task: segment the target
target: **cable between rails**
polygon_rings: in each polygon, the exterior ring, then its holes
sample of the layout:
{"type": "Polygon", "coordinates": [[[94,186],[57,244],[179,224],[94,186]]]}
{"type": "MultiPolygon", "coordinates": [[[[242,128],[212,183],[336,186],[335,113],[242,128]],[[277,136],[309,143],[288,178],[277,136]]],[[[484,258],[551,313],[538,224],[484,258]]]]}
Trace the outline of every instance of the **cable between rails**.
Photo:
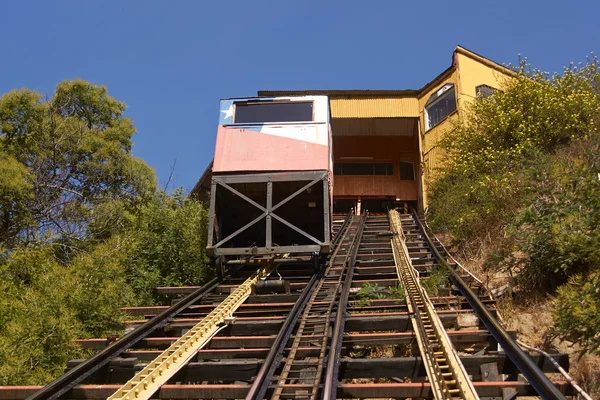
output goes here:
{"type": "Polygon", "coordinates": [[[560,365],[560,364],[553,359],[551,355],[546,352],[542,350],[526,344],[518,340],[517,339],[517,343],[521,346],[525,348],[539,353],[545,356],[557,369],[565,378],[568,382],[577,392],[580,395],[586,400],[593,400],[577,383],[560,365]]]}

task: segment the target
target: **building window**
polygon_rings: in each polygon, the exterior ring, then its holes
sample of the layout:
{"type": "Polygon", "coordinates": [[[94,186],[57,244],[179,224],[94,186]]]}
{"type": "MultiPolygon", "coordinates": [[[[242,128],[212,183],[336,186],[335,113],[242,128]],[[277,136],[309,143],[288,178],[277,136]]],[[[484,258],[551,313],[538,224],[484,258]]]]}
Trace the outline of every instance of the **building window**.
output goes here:
{"type": "Polygon", "coordinates": [[[415,180],[415,177],[414,164],[411,162],[404,161],[400,161],[400,180],[415,180]]]}
{"type": "Polygon", "coordinates": [[[426,131],[438,124],[445,118],[456,110],[456,98],[455,89],[453,84],[446,84],[430,97],[425,106],[426,131]]]}
{"type": "Polygon", "coordinates": [[[334,175],[380,175],[393,176],[393,163],[334,163],[334,175]]]}
{"type": "Polygon", "coordinates": [[[477,98],[485,98],[490,96],[494,94],[494,93],[498,90],[488,85],[483,84],[476,87],[476,94],[477,98]]]}
{"type": "Polygon", "coordinates": [[[257,103],[237,102],[235,105],[234,123],[259,123],[282,122],[306,122],[313,121],[313,102],[261,102],[257,103]]]}

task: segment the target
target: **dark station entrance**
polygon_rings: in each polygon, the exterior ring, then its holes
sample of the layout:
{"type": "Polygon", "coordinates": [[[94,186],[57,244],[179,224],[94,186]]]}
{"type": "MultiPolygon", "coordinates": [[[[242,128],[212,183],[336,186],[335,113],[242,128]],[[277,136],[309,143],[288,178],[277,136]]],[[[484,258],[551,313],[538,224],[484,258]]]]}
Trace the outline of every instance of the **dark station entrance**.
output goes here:
{"type": "Polygon", "coordinates": [[[419,131],[418,118],[332,118],[333,152],[333,186],[334,212],[339,213],[347,212],[352,209],[368,210],[372,213],[384,212],[395,207],[401,207],[405,204],[414,203],[415,208],[419,200],[421,176],[419,144],[419,131]]]}

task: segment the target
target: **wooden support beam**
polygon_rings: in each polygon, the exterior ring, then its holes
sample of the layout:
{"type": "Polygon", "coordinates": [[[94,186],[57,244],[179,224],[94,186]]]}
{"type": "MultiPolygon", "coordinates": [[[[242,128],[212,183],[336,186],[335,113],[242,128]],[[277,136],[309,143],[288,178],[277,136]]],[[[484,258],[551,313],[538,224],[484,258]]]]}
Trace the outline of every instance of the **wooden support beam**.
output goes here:
{"type": "MultiPolygon", "coordinates": [[[[414,339],[414,332],[373,333],[350,333],[344,334],[343,341],[344,345],[360,346],[381,345],[410,344],[414,339]]],[[[205,348],[210,349],[233,349],[250,348],[271,347],[276,335],[259,335],[244,336],[214,336],[205,348]]],[[[453,343],[475,343],[488,342],[490,334],[485,330],[460,330],[462,331],[449,330],[448,333],[453,343]]],[[[137,344],[135,348],[152,348],[161,349],[166,348],[176,341],[179,337],[153,337],[140,340],[137,344]]],[[[97,349],[107,344],[105,339],[82,339],[75,342],[86,348],[97,349]]],[[[516,331],[513,330],[508,332],[516,338],[516,331]]],[[[295,335],[292,335],[290,339],[290,345],[295,335]]]]}
{"type": "MultiPolygon", "coordinates": [[[[407,357],[356,359],[345,357],[341,359],[340,372],[340,379],[373,378],[411,378],[425,376],[425,369],[420,357],[407,357]]],[[[263,360],[257,359],[226,359],[218,361],[211,360],[190,362],[183,370],[174,377],[175,381],[183,383],[209,381],[221,381],[225,382],[244,381],[250,381],[255,376],[262,365],[263,360]]],[[[485,355],[464,356],[460,358],[468,374],[472,376],[474,381],[497,381],[497,376],[484,376],[484,371],[492,370],[497,373],[508,374],[513,373],[517,370],[512,362],[508,361],[506,355],[501,354],[485,355]]],[[[116,383],[125,381],[131,378],[135,372],[141,370],[150,359],[138,359],[131,354],[132,358],[119,358],[112,361],[105,370],[100,372],[106,379],[93,381],[97,383],[116,383]]],[[[553,373],[557,372],[556,368],[545,356],[535,355],[531,359],[546,373],[553,373]]],[[[564,368],[568,369],[568,354],[556,354],[551,356],[564,368]]],[[[81,360],[74,360],[69,363],[69,368],[76,367],[81,360]]]]}
{"type": "MultiPolygon", "coordinates": [[[[350,314],[347,321],[345,331],[352,332],[407,331],[412,329],[408,312],[396,312],[380,313],[374,312],[372,313],[350,314]]],[[[234,324],[230,324],[222,331],[221,335],[251,335],[257,332],[264,334],[277,334],[285,318],[284,316],[273,316],[269,317],[239,317],[234,324]]],[[[196,324],[200,319],[176,319],[167,326],[156,331],[156,335],[170,336],[183,329],[188,329],[196,324]]],[[[439,315],[445,328],[454,328],[459,314],[470,314],[471,310],[440,310],[439,315]]],[[[100,349],[105,347],[107,339],[86,339],[97,341],[97,346],[85,346],[89,348],[95,348],[100,349]]],[[[130,325],[135,326],[143,322],[137,321],[130,325]]],[[[494,315],[496,310],[490,310],[494,315]]]]}
{"type": "MultiPolygon", "coordinates": [[[[345,332],[380,331],[387,331],[391,330],[406,331],[412,329],[408,312],[392,312],[380,313],[376,312],[356,314],[350,314],[346,326],[345,332]]],[[[263,334],[277,334],[286,316],[269,316],[267,317],[241,317],[237,318],[235,323],[228,326],[222,333],[222,335],[250,335],[260,331],[263,334]]],[[[176,319],[164,328],[157,331],[157,335],[169,336],[175,331],[183,329],[187,329],[191,327],[201,319],[198,318],[184,318],[180,319],[176,319]]],[[[456,324],[458,315],[470,313],[470,310],[440,310],[439,313],[441,320],[446,328],[453,328],[456,324]]],[[[143,323],[143,319],[129,323],[131,327],[143,323]]]]}
{"type": "MultiPolygon", "coordinates": [[[[195,286],[182,286],[180,287],[158,287],[153,290],[158,294],[163,295],[182,295],[192,293],[199,287],[195,286]]],[[[215,293],[225,294],[230,293],[237,288],[238,285],[234,284],[224,284],[219,286],[215,291],[215,293]]],[[[307,282],[294,282],[290,284],[291,286],[291,290],[294,291],[303,290],[307,282]]]]}

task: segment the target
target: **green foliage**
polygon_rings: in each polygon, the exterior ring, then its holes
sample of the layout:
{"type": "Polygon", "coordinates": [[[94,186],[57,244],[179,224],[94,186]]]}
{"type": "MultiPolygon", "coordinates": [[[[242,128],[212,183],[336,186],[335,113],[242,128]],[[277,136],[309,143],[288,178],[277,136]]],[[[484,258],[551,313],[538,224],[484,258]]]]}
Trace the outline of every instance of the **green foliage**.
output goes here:
{"type": "Polygon", "coordinates": [[[421,285],[430,296],[439,296],[439,289],[444,288],[448,286],[448,273],[445,268],[434,267],[431,271],[427,278],[421,280],[421,285]]]}
{"type": "Polygon", "coordinates": [[[125,266],[131,284],[140,299],[151,302],[152,288],[159,286],[199,285],[211,278],[214,271],[207,269],[207,258],[205,254],[207,235],[208,212],[201,203],[186,198],[180,189],[171,196],[160,192],[150,201],[139,209],[135,223],[129,233],[134,240],[134,248],[125,266]]]}
{"type": "Polygon", "coordinates": [[[370,306],[371,304],[370,299],[380,299],[384,297],[380,292],[380,287],[375,283],[367,282],[361,286],[360,290],[358,291],[356,295],[359,300],[359,306],[370,306]]]}
{"type": "Polygon", "coordinates": [[[69,359],[85,356],[85,352],[73,341],[78,338],[99,337],[122,330],[123,306],[156,303],[152,288],[163,285],[200,285],[213,273],[206,268],[206,230],[208,215],[202,204],[187,199],[181,190],[169,194],[156,189],[154,172],[141,160],[133,157],[131,136],[136,132],[132,122],[123,116],[126,105],[107,95],[106,88],[79,80],[60,82],[54,96],[46,101],[41,94],[27,89],[17,90],[0,97],[0,385],[44,384],[60,375],[69,359]]]}
{"type": "Polygon", "coordinates": [[[514,263],[520,268],[519,280],[525,287],[537,290],[553,289],[567,281],[570,276],[600,267],[600,232],[597,228],[600,222],[600,140],[594,138],[576,142],[559,153],[540,158],[539,164],[531,168],[531,177],[528,189],[530,203],[523,206],[518,214],[510,232],[520,252],[529,256],[514,263]]]}
{"type": "MultiPolygon", "coordinates": [[[[80,244],[65,258],[64,253],[69,246],[63,242],[47,244],[42,246],[22,245],[4,253],[0,261],[0,385],[47,383],[61,373],[68,360],[82,356],[83,352],[73,341],[78,338],[101,337],[109,333],[120,333],[125,315],[119,310],[125,306],[156,303],[153,287],[165,285],[191,285],[204,283],[211,273],[206,267],[205,257],[207,213],[202,204],[186,199],[180,190],[172,196],[159,191],[153,199],[133,212],[126,212],[117,204],[104,207],[99,213],[117,223],[110,236],[101,241],[94,237],[86,246],[80,244]]],[[[95,230],[100,222],[96,221],[95,230]]]]}
{"type": "Polygon", "coordinates": [[[78,338],[96,337],[121,329],[124,315],[119,308],[135,302],[134,291],[128,286],[123,266],[127,259],[131,246],[131,241],[116,237],[97,246],[90,253],[79,253],[70,265],[64,265],[54,255],[55,249],[52,245],[21,247],[15,249],[5,256],[0,265],[0,329],[0,383],[5,384],[38,384],[47,382],[61,373],[69,359],[80,356],[84,353],[73,341],[78,338]]]}
{"type": "Polygon", "coordinates": [[[441,176],[432,187],[430,209],[432,217],[432,226],[437,229],[450,230],[457,241],[462,243],[491,235],[497,234],[512,218],[523,197],[524,188],[518,183],[520,178],[515,173],[508,171],[491,174],[484,174],[452,172],[441,176]]]}
{"type": "Polygon", "coordinates": [[[598,123],[600,119],[598,84],[598,64],[595,58],[580,69],[570,65],[562,75],[549,76],[539,71],[531,70],[523,63],[517,77],[504,83],[502,90],[489,97],[472,102],[470,108],[453,129],[445,134],[439,145],[446,151],[448,158],[437,179],[432,183],[430,205],[434,227],[450,230],[458,241],[464,242],[496,233],[513,220],[520,204],[526,202],[527,168],[536,164],[539,155],[552,152],[574,139],[585,139],[600,131],[598,123]]]}
{"type": "Polygon", "coordinates": [[[121,200],[112,200],[98,204],[90,210],[87,228],[90,238],[96,241],[106,240],[116,234],[121,234],[128,230],[132,229],[135,223],[139,209],[142,205],[134,208],[130,207],[127,203],[121,200]]]}
{"type": "Polygon", "coordinates": [[[594,58],[578,68],[571,64],[560,74],[550,76],[523,64],[516,78],[506,81],[502,90],[487,98],[474,101],[469,111],[439,143],[449,157],[431,187],[431,214],[434,226],[452,233],[458,245],[473,248],[488,246],[493,250],[486,264],[499,264],[515,278],[518,288],[538,294],[557,290],[558,296],[555,317],[556,335],[582,345],[584,350],[598,350],[600,322],[597,318],[600,288],[600,108],[600,74],[598,60],[594,58]]]}
{"type": "Polygon", "coordinates": [[[387,295],[388,293],[388,298],[404,299],[405,297],[405,289],[403,285],[401,284],[396,285],[398,286],[393,286],[388,288],[387,295]]]}
{"type": "Polygon", "coordinates": [[[119,310],[122,307],[141,303],[134,289],[128,284],[129,278],[126,273],[126,266],[131,256],[133,248],[133,241],[129,238],[116,235],[95,247],[89,252],[82,253],[74,258],[69,270],[72,278],[77,284],[72,294],[73,298],[70,304],[76,318],[82,325],[82,337],[99,337],[108,333],[120,332],[123,327],[122,322],[126,315],[119,310]]]}
{"type": "Polygon", "coordinates": [[[554,333],[562,338],[578,344],[582,346],[582,351],[600,352],[600,271],[596,271],[585,277],[578,275],[570,280],[568,284],[564,285],[558,289],[557,307],[554,314],[555,322],[554,333]]]}
{"type": "Polygon", "coordinates": [[[53,97],[45,102],[41,94],[26,89],[11,91],[0,98],[0,170],[7,171],[7,178],[0,179],[0,242],[9,248],[22,243],[60,237],[79,240],[84,236],[90,209],[99,204],[117,199],[130,203],[138,201],[153,191],[155,179],[153,172],[144,162],[134,157],[131,152],[132,143],[131,138],[136,131],[131,121],[123,116],[125,105],[107,94],[106,88],[79,80],[60,82],[53,97]]]}
{"type": "Polygon", "coordinates": [[[28,384],[37,384],[46,382],[61,373],[68,359],[82,354],[73,341],[78,337],[82,327],[70,306],[77,283],[71,277],[69,269],[56,262],[51,254],[51,248],[21,249],[14,251],[0,268],[0,305],[0,381],[1,385],[28,384]]]}
{"type": "Polygon", "coordinates": [[[401,299],[403,300],[405,295],[405,290],[403,285],[399,284],[399,285],[387,288],[387,290],[383,290],[379,285],[375,283],[367,282],[361,286],[360,290],[356,294],[356,296],[359,300],[358,304],[361,306],[370,306],[373,299],[384,299],[388,298],[401,299]]]}
{"type": "Polygon", "coordinates": [[[598,132],[598,93],[596,89],[596,79],[598,79],[598,62],[594,59],[582,68],[566,67],[562,75],[556,74],[551,77],[544,73],[531,69],[523,62],[520,72],[516,78],[505,81],[503,91],[498,91],[494,95],[471,103],[471,107],[468,114],[459,125],[445,136],[440,143],[449,154],[447,169],[480,173],[486,173],[512,170],[525,160],[540,151],[550,152],[573,139],[586,137],[593,132],[598,132]]]}
{"type": "Polygon", "coordinates": [[[33,185],[32,178],[27,168],[14,157],[8,154],[0,149],[0,244],[3,243],[10,245],[14,244],[17,236],[20,231],[31,225],[32,221],[30,217],[29,209],[24,204],[33,197],[33,185]]]}

